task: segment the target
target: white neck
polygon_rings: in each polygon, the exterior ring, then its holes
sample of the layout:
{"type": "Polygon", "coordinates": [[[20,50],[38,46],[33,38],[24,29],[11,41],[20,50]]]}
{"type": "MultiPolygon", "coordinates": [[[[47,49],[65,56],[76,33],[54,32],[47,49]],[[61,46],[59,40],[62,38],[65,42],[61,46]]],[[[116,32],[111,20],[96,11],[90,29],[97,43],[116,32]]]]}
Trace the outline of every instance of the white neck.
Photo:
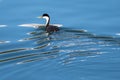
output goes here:
{"type": "Polygon", "coordinates": [[[45,16],[42,18],[46,19],[46,25],[47,25],[49,21],[49,17],[45,16]]]}

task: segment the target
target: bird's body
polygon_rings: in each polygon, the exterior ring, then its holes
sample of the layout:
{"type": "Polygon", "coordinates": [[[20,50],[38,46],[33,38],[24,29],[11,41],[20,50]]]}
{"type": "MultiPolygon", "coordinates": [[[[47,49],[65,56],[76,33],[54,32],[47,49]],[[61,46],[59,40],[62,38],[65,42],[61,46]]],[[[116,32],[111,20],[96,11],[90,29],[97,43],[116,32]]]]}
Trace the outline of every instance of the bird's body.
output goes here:
{"type": "Polygon", "coordinates": [[[59,31],[59,28],[57,26],[49,25],[46,27],[46,30],[48,33],[53,32],[59,31]]]}
{"type": "Polygon", "coordinates": [[[58,26],[51,25],[49,24],[50,22],[50,16],[48,14],[44,14],[40,17],[37,18],[42,18],[46,19],[45,30],[49,33],[59,31],[59,30],[58,26]]]}

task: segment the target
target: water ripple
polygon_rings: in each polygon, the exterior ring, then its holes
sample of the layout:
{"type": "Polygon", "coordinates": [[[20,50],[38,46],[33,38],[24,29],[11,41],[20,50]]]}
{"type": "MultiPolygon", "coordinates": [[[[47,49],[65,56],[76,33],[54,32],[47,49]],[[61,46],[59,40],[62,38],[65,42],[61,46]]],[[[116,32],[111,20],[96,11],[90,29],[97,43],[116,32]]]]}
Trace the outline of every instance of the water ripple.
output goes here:
{"type": "Polygon", "coordinates": [[[0,25],[0,29],[2,27],[7,27],[7,25],[0,25]]]}
{"type": "MultiPolygon", "coordinates": [[[[28,36],[27,38],[23,38],[19,40],[18,39],[18,43],[22,45],[23,44],[28,44],[26,43],[30,41],[30,43],[28,43],[33,45],[31,46],[32,47],[28,46],[25,47],[23,46],[20,48],[11,49],[0,52],[0,64],[7,63],[22,64],[34,62],[39,61],[49,60],[53,59],[59,64],[63,65],[70,64],[78,62],[82,62],[87,61],[88,58],[92,58],[97,57],[99,56],[110,52],[110,50],[117,50],[115,49],[120,50],[120,49],[118,49],[120,44],[119,38],[114,37],[110,36],[101,36],[97,35],[87,32],[87,30],[80,30],[66,29],[62,29],[60,32],[54,33],[50,35],[49,35],[45,32],[41,30],[33,31],[29,32],[25,32],[29,35],[28,36]],[[107,50],[110,49],[109,51],[107,50]],[[33,44],[34,43],[36,44],[33,44]]],[[[1,41],[0,43],[6,43],[1,41]]]]}
{"type": "Polygon", "coordinates": [[[21,48],[19,49],[8,50],[1,52],[0,51],[0,55],[3,54],[14,52],[23,51],[23,50],[27,50],[29,49],[21,48]]]}
{"type": "Polygon", "coordinates": [[[0,44],[10,43],[10,41],[1,41],[0,39],[0,44]]]}

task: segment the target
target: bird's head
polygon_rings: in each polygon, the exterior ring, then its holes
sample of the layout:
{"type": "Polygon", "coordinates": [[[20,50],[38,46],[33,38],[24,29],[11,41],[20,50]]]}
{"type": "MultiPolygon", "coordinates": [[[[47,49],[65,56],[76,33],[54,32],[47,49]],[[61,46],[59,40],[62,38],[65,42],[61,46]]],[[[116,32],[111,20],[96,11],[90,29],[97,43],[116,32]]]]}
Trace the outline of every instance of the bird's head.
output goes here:
{"type": "Polygon", "coordinates": [[[43,18],[45,19],[48,20],[50,19],[50,16],[49,15],[45,13],[44,15],[43,13],[43,15],[36,18],[43,18]]]}

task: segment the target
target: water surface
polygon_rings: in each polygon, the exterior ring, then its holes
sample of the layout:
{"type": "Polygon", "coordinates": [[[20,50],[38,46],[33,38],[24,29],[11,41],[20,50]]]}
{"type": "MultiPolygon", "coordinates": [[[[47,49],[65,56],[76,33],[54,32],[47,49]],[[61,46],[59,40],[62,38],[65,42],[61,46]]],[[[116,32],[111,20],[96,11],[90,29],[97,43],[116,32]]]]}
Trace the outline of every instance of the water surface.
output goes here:
{"type": "Polygon", "coordinates": [[[62,0],[58,1],[52,0],[54,1],[44,0],[46,1],[22,0],[18,1],[12,0],[0,0],[0,13],[1,11],[0,18],[0,79],[3,80],[61,80],[119,80],[120,76],[120,68],[119,70],[120,64],[119,54],[120,50],[120,25],[119,23],[120,19],[119,0],[105,0],[107,1],[101,0],[76,0],[66,1],[62,0]],[[44,13],[48,13],[51,17],[51,24],[61,24],[64,26],[60,27],[60,32],[56,32],[48,36],[48,35],[43,29],[39,28],[36,29],[34,26],[20,26],[26,24],[41,24],[45,23],[45,20],[35,18],[44,13]]]}

